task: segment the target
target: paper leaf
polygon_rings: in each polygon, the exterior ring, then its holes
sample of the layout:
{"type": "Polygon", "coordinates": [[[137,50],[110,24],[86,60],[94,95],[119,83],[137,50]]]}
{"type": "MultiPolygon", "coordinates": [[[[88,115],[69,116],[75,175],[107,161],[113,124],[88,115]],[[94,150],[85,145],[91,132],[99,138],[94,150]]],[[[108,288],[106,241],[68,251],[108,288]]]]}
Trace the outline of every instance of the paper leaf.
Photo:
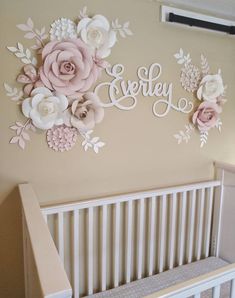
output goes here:
{"type": "Polygon", "coordinates": [[[4,83],[4,87],[7,92],[12,92],[12,88],[6,83],[4,83]]]}
{"type": "Polygon", "coordinates": [[[29,32],[27,33],[23,36],[27,39],[32,39],[36,37],[36,34],[32,32],[29,32]]]}
{"type": "Polygon", "coordinates": [[[27,24],[29,28],[33,29],[34,25],[32,19],[29,17],[27,21],[27,24]]]}
{"type": "Polygon", "coordinates": [[[25,132],[23,130],[22,135],[22,137],[26,140],[30,140],[30,139],[29,135],[25,132]]]}
{"type": "Polygon", "coordinates": [[[16,27],[23,31],[29,31],[30,28],[25,24],[19,24],[17,25],[16,26],[16,27]]]}
{"type": "Polygon", "coordinates": [[[21,149],[25,149],[25,141],[21,138],[20,137],[18,143],[21,149]]]}
{"type": "Polygon", "coordinates": [[[19,50],[15,47],[7,47],[8,50],[14,53],[18,51],[19,50]]]}

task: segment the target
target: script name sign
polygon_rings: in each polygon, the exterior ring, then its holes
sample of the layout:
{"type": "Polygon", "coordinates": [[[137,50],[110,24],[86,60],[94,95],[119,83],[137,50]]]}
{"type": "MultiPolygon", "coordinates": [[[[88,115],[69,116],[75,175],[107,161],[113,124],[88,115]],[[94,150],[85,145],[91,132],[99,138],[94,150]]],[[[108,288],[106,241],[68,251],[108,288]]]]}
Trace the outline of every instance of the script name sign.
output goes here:
{"type": "MultiPolygon", "coordinates": [[[[104,88],[108,98],[102,101],[102,107],[110,107],[114,106],[122,110],[129,110],[134,109],[137,103],[137,99],[140,94],[145,97],[151,97],[156,98],[152,109],[155,116],[160,117],[165,117],[169,112],[172,109],[186,114],[191,112],[193,108],[193,103],[185,98],[179,98],[174,104],[173,99],[173,83],[160,82],[160,78],[162,73],[162,66],[158,63],[154,63],[147,67],[142,66],[138,68],[137,73],[138,80],[134,81],[123,79],[124,67],[122,64],[115,64],[110,68],[106,68],[106,73],[113,79],[109,82],[103,82],[96,86],[94,93],[99,94],[104,88]]],[[[104,96],[100,96],[101,99],[104,96]]]]}

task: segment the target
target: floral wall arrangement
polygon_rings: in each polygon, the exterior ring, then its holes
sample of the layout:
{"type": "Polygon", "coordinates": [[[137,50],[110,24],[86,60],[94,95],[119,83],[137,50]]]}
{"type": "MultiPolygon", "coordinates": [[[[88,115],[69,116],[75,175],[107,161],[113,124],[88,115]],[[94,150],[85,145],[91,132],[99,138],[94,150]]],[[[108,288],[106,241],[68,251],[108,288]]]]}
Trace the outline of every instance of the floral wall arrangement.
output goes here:
{"type": "Polygon", "coordinates": [[[206,144],[210,130],[216,127],[220,133],[221,131],[222,122],[220,116],[222,112],[222,108],[226,101],[225,96],[226,86],[224,86],[220,68],[216,74],[210,72],[210,68],[207,59],[201,54],[201,70],[191,62],[190,54],[185,55],[181,48],[180,51],[173,56],[177,59],[177,63],[183,65],[181,69],[180,81],[183,88],[188,92],[193,93],[199,102],[199,104],[193,114],[190,123],[185,126],[186,130],[182,130],[174,136],[180,145],[184,140],[187,144],[190,139],[192,134],[195,130],[199,130],[200,135],[201,148],[206,144]]]}
{"type": "Polygon", "coordinates": [[[23,124],[18,121],[10,127],[16,134],[9,142],[17,145],[24,150],[26,142],[30,140],[29,131],[42,130],[46,132],[47,145],[54,150],[62,152],[69,150],[74,146],[79,136],[83,138],[82,146],[86,152],[91,147],[96,153],[106,144],[97,137],[91,137],[94,127],[104,119],[104,110],[97,94],[92,91],[95,83],[109,64],[105,59],[111,54],[111,50],[116,44],[119,34],[122,38],[132,35],[128,22],[121,25],[117,19],[110,23],[105,16],[99,15],[88,17],[86,7],[80,11],[77,23],[69,19],[63,18],[56,20],[52,24],[48,35],[44,26],[42,29],[36,29],[30,17],[25,24],[16,25],[19,29],[25,32],[24,38],[36,41],[31,49],[35,51],[34,55],[18,41],[17,47],[6,47],[25,65],[22,69],[22,73],[17,76],[17,82],[24,84],[21,90],[4,83],[7,94],[11,99],[19,104],[23,114],[27,119],[23,124]]]}

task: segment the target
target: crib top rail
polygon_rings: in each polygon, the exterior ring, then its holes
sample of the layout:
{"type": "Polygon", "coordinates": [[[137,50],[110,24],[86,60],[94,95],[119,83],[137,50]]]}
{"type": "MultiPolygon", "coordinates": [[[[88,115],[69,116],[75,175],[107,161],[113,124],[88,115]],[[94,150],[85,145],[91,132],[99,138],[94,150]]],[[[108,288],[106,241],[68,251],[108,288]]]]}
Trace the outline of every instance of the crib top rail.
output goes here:
{"type": "Polygon", "coordinates": [[[221,185],[221,181],[217,180],[209,181],[191,184],[172,187],[166,188],[155,189],[147,191],[138,192],[112,196],[76,201],[78,202],[72,202],[64,204],[54,204],[53,206],[49,206],[41,207],[41,210],[45,216],[46,215],[55,214],[59,212],[67,212],[75,210],[84,209],[92,207],[97,207],[107,205],[137,200],[146,198],[155,197],[172,194],[183,193],[181,192],[195,191],[201,189],[211,188],[216,187],[221,185]]]}
{"type": "Polygon", "coordinates": [[[64,269],[49,231],[43,218],[38,202],[37,198],[30,184],[19,184],[19,190],[21,199],[23,215],[24,252],[25,270],[26,275],[25,278],[26,297],[39,297],[38,292],[40,292],[40,297],[63,298],[72,297],[72,290],[64,269]],[[38,290],[37,294],[34,293],[38,290]]]}
{"type": "MultiPolygon", "coordinates": [[[[147,298],[185,298],[193,296],[194,297],[201,297],[200,293],[212,288],[213,289],[213,293],[217,292],[218,294],[220,291],[220,286],[226,282],[231,281],[230,297],[233,298],[235,297],[235,263],[233,263],[211,272],[175,285],[144,297],[147,298]]],[[[213,296],[214,297],[220,297],[218,296],[213,296]]]]}

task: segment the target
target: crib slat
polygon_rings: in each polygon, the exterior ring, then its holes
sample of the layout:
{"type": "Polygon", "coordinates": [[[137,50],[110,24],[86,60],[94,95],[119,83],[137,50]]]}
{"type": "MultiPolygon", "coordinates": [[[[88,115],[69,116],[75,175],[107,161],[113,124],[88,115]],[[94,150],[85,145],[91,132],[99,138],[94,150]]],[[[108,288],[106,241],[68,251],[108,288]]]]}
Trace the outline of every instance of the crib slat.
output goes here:
{"type": "Polygon", "coordinates": [[[219,298],[220,296],[220,285],[213,287],[212,290],[212,297],[215,298],[219,298]]]}
{"type": "Polygon", "coordinates": [[[102,291],[105,291],[106,289],[106,270],[107,252],[107,214],[107,205],[103,205],[105,206],[102,206],[102,256],[101,263],[102,261],[101,270],[101,287],[102,291]]]}
{"type": "Polygon", "coordinates": [[[74,298],[79,298],[79,210],[74,210],[73,213],[73,284],[74,298]]]}
{"type": "Polygon", "coordinates": [[[166,195],[163,195],[160,201],[160,241],[159,254],[159,258],[158,262],[159,266],[159,273],[163,271],[164,267],[165,250],[166,228],[166,195]]]}
{"type": "Polygon", "coordinates": [[[144,199],[140,199],[138,203],[138,230],[137,234],[138,238],[137,251],[137,267],[138,265],[137,274],[137,279],[141,279],[142,278],[142,274],[143,252],[143,240],[144,222],[144,199]]]}
{"type": "Polygon", "coordinates": [[[202,243],[203,231],[203,223],[204,211],[205,193],[205,189],[201,189],[200,191],[199,206],[198,211],[199,209],[198,224],[197,242],[197,249],[196,260],[200,260],[201,256],[202,243]]]}
{"type": "Polygon", "coordinates": [[[188,263],[190,263],[192,262],[193,252],[193,241],[194,237],[195,221],[195,216],[196,198],[196,190],[193,190],[191,193],[191,197],[190,212],[189,221],[188,238],[188,263]]]}
{"type": "Polygon", "coordinates": [[[114,237],[114,276],[114,287],[117,287],[119,284],[119,270],[120,252],[120,203],[116,203],[115,206],[115,225],[114,230],[115,228],[114,237]]]}
{"type": "Polygon", "coordinates": [[[170,218],[170,222],[169,241],[169,260],[168,265],[169,263],[169,269],[172,269],[174,266],[175,248],[175,244],[176,226],[176,214],[177,198],[177,194],[175,193],[174,192],[171,198],[170,218]]]}
{"type": "Polygon", "coordinates": [[[215,188],[211,187],[209,189],[209,194],[207,210],[207,223],[206,228],[205,245],[205,257],[208,257],[209,255],[210,241],[211,225],[212,213],[213,197],[213,193],[214,189],[215,188]]]}
{"type": "Polygon", "coordinates": [[[230,298],[235,298],[235,279],[233,279],[230,284],[230,298]]]}
{"type": "Polygon", "coordinates": [[[201,296],[201,294],[199,293],[197,294],[196,294],[192,297],[196,298],[200,298],[201,296]]]}
{"type": "Polygon", "coordinates": [[[154,241],[155,225],[156,209],[156,197],[152,197],[150,201],[150,209],[149,228],[149,251],[148,270],[148,274],[150,277],[153,273],[154,255],[154,241]]]}
{"type": "Polygon", "coordinates": [[[183,264],[184,253],[185,239],[185,235],[186,217],[186,204],[187,194],[188,193],[184,192],[182,194],[182,203],[180,213],[181,214],[180,219],[180,227],[179,232],[180,230],[179,238],[180,236],[179,247],[179,257],[178,264],[179,266],[183,264]]]}
{"type": "Polygon", "coordinates": [[[89,207],[91,208],[88,208],[88,295],[94,294],[93,293],[93,229],[94,231],[93,222],[93,207],[89,207]]]}
{"type": "Polygon", "coordinates": [[[58,212],[58,249],[61,260],[64,265],[64,215],[61,211],[59,214],[58,212]]]}
{"type": "Polygon", "coordinates": [[[132,242],[132,216],[133,208],[132,201],[128,201],[127,203],[126,222],[127,223],[126,226],[126,283],[129,283],[131,279],[131,260],[132,242]]]}

